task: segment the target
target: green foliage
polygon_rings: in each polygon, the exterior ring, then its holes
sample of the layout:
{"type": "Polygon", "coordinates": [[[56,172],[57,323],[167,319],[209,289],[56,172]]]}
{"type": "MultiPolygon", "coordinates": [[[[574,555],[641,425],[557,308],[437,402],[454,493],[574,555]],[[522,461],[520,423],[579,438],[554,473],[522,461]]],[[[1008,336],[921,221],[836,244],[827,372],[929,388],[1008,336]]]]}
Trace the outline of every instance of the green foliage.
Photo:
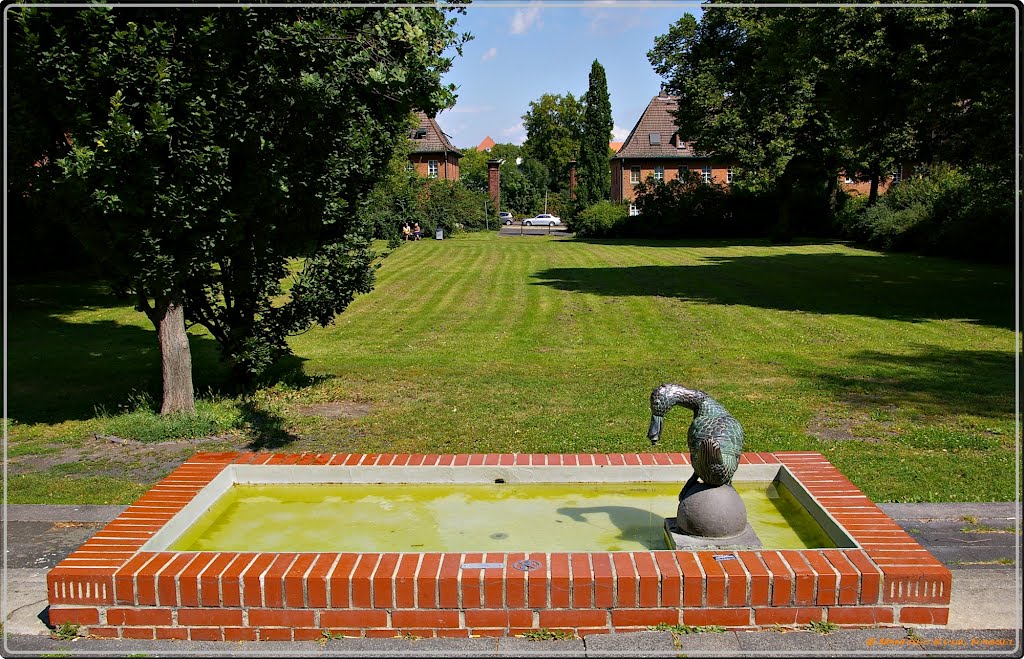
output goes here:
{"type": "Polygon", "coordinates": [[[132,397],[126,412],[106,418],[104,433],[121,438],[149,442],[205,437],[219,434],[244,426],[244,417],[236,404],[228,400],[198,400],[194,414],[181,413],[161,415],[158,407],[147,394],[132,397]]]}
{"type": "MultiPolygon", "coordinates": [[[[705,11],[699,24],[691,14],[683,17],[658,38],[648,56],[657,73],[667,79],[669,91],[680,96],[677,124],[698,150],[739,163],[747,173],[745,186],[774,194],[779,214],[771,235],[784,239],[795,234],[799,188],[821,191],[827,205],[834,195],[839,169],[857,173],[873,183],[869,203],[874,203],[879,179],[901,163],[945,160],[965,168],[987,165],[1003,187],[972,209],[969,225],[928,227],[958,238],[976,231],[991,236],[990,225],[1011,201],[1012,137],[1014,124],[1013,15],[999,7],[943,8],[903,7],[880,13],[854,8],[720,7],[705,11]]],[[[908,206],[876,220],[884,236],[901,236],[906,227],[921,225],[925,210],[908,206]]]]}
{"type": "Polygon", "coordinates": [[[818,620],[809,622],[807,627],[809,631],[812,631],[822,635],[826,635],[841,628],[837,625],[829,621],[816,621],[818,620]]]}
{"type": "Polygon", "coordinates": [[[421,179],[422,188],[419,197],[419,203],[423,219],[421,226],[425,236],[433,235],[437,228],[443,228],[446,236],[454,234],[462,230],[477,230],[484,229],[486,225],[484,211],[486,201],[490,225],[495,226],[497,214],[486,193],[470,190],[459,181],[452,181],[440,179],[421,179]]]}
{"type": "Polygon", "coordinates": [[[600,201],[577,213],[570,227],[579,238],[606,238],[624,235],[625,230],[624,224],[629,220],[628,213],[628,204],[605,201],[600,201]]]}
{"type": "Polygon", "coordinates": [[[636,187],[636,202],[640,215],[622,224],[622,235],[658,238],[724,237],[744,235],[756,235],[763,232],[764,227],[756,210],[758,196],[741,190],[731,190],[719,183],[704,183],[699,174],[688,170],[680,177],[667,182],[649,178],[636,187]]]}
{"type": "MultiPolygon", "coordinates": [[[[182,303],[188,321],[204,326],[218,342],[240,379],[251,379],[288,350],[286,336],[331,322],[355,296],[372,287],[370,232],[359,209],[382,176],[396,146],[404,140],[410,110],[436,111],[454,104],[454,87],[440,82],[465,39],[454,32],[455,19],[439,8],[294,8],[266,11],[241,6],[234,10],[94,7],[69,11],[32,8],[15,9],[12,33],[20,67],[13,96],[23,97],[40,119],[72,136],[63,143],[32,143],[19,151],[45,154],[56,194],[82,211],[69,219],[73,232],[120,292],[130,295],[157,325],[168,307],[182,303]],[[287,259],[298,256],[309,266],[285,300],[279,299],[287,259]]],[[[35,140],[37,131],[17,131],[14,139],[35,140]]]]}
{"type": "Polygon", "coordinates": [[[703,633],[724,633],[727,631],[725,627],[716,625],[696,626],[681,624],[658,623],[657,625],[649,626],[648,629],[654,631],[669,631],[676,635],[685,635],[703,633]]]}
{"type": "Polygon", "coordinates": [[[70,640],[79,636],[80,626],[76,624],[68,623],[64,623],[52,629],[51,636],[59,640],[70,640]]]}
{"type": "Polygon", "coordinates": [[[520,635],[530,641],[546,641],[571,640],[575,638],[575,634],[571,632],[560,630],[555,630],[544,628],[524,632],[520,635]]]}
{"type": "Polygon", "coordinates": [[[999,174],[983,167],[976,167],[966,170],[939,163],[923,174],[897,183],[871,207],[860,201],[849,203],[838,218],[846,235],[876,248],[1008,262],[1013,258],[1013,226],[1014,210],[1004,182],[1000,180],[999,174]]]}
{"type": "Polygon", "coordinates": [[[531,101],[527,112],[522,117],[527,136],[523,146],[526,155],[538,161],[546,168],[549,175],[548,189],[553,193],[569,187],[569,162],[579,158],[581,137],[583,132],[584,104],[569,92],[565,96],[545,93],[536,101],[531,101]]]}
{"type": "Polygon", "coordinates": [[[577,183],[577,201],[582,208],[610,198],[611,178],[608,153],[613,124],[611,107],[605,71],[599,62],[595,59],[590,72],[588,89],[583,100],[585,106],[581,139],[577,183]]]}

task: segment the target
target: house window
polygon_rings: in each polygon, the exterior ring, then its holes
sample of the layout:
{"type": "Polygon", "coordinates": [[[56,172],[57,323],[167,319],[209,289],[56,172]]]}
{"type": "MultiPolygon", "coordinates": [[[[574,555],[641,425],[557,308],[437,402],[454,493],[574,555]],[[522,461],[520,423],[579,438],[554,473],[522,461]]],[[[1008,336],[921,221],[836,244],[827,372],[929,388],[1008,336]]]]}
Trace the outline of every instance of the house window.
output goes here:
{"type": "Polygon", "coordinates": [[[661,134],[657,132],[651,132],[649,136],[650,145],[661,145],[661,134]]]}
{"type": "Polygon", "coordinates": [[[640,176],[641,170],[639,166],[630,168],[630,184],[640,184],[640,176]]]}
{"type": "Polygon", "coordinates": [[[684,179],[687,175],[688,169],[685,167],[679,167],[677,171],[677,178],[680,179],[684,179]]]}
{"type": "Polygon", "coordinates": [[[681,136],[677,134],[676,136],[676,140],[677,148],[681,150],[686,149],[686,143],[681,136]]]}
{"type": "Polygon", "coordinates": [[[729,167],[727,170],[727,182],[731,184],[733,182],[734,178],[734,172],[733,168],[729,167]]]}
{"type": "Polygon", "coordinates": [[[438,175],[438,161],[434,160],[428,160],[428,176],[435,179],[438,175]]]}
{"type": "Polygon", "coordinates": [[[851,185],[855,182],[851,176],[847,175],[844,179],[844,183],[847,185],[851,185]]]}
{"type": "Polygon", "coordinates": [[[629,205],[629,216],[635,216],[639,215],[639,211],[637,206],[636,204],[631,202],[629,205]]]}
{"type": "Polygon", "coordinates": [[[902,179],[902,173],[900,169],[896,169],[891,173],[892,179],[891,184],[895,184],[899,183],[902,179]]]}
{"type": "Polygon", "coordinates": [[[711,174],[712,170],[710,165],[706,165],[702,167],[701,171],[702,173],[702,179],[704,183],[711,183],[711,174]]]}
{"type": "Polygon", "coordinates": [[[405,168],[407,172],[413,172],[415,171],[415,167],[412,161],[408,161],[406,164],[406,168],[405,168]]]}
{"type": "Polygon", "coordinates": [[[665,170],[664,166],[655,166],[654,171],[654,178],[658,181],[664,181],[665,175],[664,177],[665,170]]]}

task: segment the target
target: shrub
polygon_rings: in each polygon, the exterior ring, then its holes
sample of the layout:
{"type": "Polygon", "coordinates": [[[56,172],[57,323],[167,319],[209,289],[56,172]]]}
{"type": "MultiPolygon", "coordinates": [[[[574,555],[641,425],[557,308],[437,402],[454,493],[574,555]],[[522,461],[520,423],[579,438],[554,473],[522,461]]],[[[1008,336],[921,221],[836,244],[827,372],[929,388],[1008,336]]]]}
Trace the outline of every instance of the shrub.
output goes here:
{"type": "Polygon", "coordinates": [[[720,183],[704,183],[700,175],[694,172],[686,172],[682,177],[666,182],[649,179],[637,186],[636,204],[641,214],[625,224],[625,233],[632,236],[658,238],[726,237],[750,234],[753,229],[762,234],[764,230],[764,205],[754,193],[732,192],[720,183]]]}
{"type": "Polygon", "coordinates": [[[881,196],[874,206],[866,206],[866,200],[853,199],[848,202],[839,214],[838,219],[844,234],[848,237],[878,249],[910,251],[955,257],[1008,262],[1013,258],[1013,225],[1014,213],[1012,187],[1009,182],[983,167],[961,170],[945,164],[931,166],[923,175],[903,180],[881,196]]]}
{"type": "Polygon", "coordinates": [[[591,238],[598,238],[617,237],[623,232],[625,223],[628,219],[628,205],[606,201],[600,201],[578,213],[570,228],[574,231],[578,237],[591,238]]]}

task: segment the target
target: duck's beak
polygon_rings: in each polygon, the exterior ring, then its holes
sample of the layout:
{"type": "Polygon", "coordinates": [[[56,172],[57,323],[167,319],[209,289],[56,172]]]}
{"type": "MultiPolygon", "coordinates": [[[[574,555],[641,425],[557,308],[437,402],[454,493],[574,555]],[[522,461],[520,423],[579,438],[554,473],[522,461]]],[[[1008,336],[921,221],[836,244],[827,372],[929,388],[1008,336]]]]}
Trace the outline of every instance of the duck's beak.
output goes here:
{"type": "Polygon", "coordinates": [[[657,444],[661,433],[663,418],[662,416],[652,414],[650,425],[648,433],[648,437],[651,442],[652,446],[657,444]]]}

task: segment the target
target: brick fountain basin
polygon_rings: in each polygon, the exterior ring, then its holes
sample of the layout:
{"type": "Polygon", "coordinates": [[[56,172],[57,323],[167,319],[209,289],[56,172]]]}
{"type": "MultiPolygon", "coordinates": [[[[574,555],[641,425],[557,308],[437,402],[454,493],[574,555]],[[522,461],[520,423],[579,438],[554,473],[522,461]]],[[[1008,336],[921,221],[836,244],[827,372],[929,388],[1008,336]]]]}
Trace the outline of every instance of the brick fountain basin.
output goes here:
{"type": "Polygon", "coordinates": [[[716,625],[738,630],[826,621],[844,627],[947,624],[951,582],[951,572],[885,514],[818,452],[744,453],[736,478],[782,481],[831,538],[836,548],[743,551],[369,552],[169,551],[171,542],[235,482],[534,482],[683,481],[691,474],[686,454],[462,454],[458,455],[197,453],[48,573],[47,580],[51,625],[78,624],[95,636],[142,639],[239,640],[315,640],[330,635],[388,637],[409,634],[422,637],[501,636],[544,628],[585,634],[644,630],[655,624],[716,625]]]}

